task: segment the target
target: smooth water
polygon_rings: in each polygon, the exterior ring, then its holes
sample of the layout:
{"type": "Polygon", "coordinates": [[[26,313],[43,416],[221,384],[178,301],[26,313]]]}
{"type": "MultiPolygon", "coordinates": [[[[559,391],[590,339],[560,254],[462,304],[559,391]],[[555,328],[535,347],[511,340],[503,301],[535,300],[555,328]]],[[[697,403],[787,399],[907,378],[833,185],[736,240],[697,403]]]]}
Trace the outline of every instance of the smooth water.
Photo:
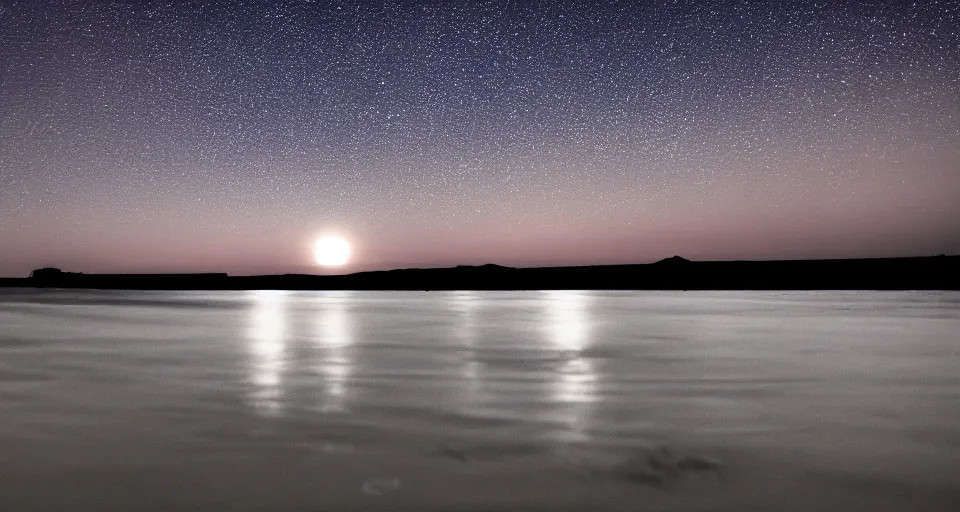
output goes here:
{"type": "Polygon", "coordinates": [[[796,292],[149,292],[2,290],[0,294],[0,510],[960,510],[960,293],[796,292]]]}

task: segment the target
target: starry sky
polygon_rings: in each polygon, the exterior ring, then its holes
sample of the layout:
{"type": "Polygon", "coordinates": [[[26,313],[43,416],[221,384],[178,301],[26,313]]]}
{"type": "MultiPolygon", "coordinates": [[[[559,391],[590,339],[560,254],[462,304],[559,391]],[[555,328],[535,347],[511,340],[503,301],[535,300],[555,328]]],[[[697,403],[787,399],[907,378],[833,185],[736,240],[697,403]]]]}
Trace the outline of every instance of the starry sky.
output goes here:
{"type": "Polygon", "coordinates": [[[0,275],[19,276],[45,264],[83,272],[221,271],[236,273],[326,272],[313,264],[311,244],[323,234],[339,234],[353,243],[354,261],[337,272],[399,267],[494,263],[519,266],[650,262],[676,253],[697,260],[901,256],[960,252],[960,2],[756,1],[497,1],[363,2],[312,0],[176,1],[124,0],[0,0],[0,275]]]}

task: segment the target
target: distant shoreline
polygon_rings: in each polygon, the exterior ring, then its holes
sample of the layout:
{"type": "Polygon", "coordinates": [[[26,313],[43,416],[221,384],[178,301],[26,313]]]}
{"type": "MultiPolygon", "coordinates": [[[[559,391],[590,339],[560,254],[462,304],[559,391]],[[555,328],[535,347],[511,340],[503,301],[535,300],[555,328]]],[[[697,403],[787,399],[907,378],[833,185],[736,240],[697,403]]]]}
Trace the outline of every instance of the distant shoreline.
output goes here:
{"type": "Polygon", "coordinates": [[[533,290],[570,289],[629,290],[960,290],[960,256],[816,260],[694,262],[675,256],[655,263],[641,264],[529,268],[517,268],[492,265],[359,272],[352,274],[329,276],[297,274],[249,276],[231,276],[225,273],[189,274],[88,274],[65,272],[55,269],[37,269],[29,278],[0,278],[0,287],[113,289],[150,290],[245,290],[268,289],[293,290],[533,290]]]}

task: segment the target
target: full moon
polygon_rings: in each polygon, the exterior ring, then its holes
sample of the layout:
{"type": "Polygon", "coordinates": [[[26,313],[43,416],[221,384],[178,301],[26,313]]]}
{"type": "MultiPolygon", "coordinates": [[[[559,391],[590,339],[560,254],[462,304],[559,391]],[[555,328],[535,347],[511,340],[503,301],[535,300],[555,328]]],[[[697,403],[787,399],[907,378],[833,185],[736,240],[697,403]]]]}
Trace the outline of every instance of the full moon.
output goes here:
{"type": "Polygon", "coordinates": [[[324,236],[317,241],[314,247],[314,254],[316,262],[322,266],[342,266],[348,262],[351,254],[351,249],[350,245],[344,238],[337,236],[324,236]]]}

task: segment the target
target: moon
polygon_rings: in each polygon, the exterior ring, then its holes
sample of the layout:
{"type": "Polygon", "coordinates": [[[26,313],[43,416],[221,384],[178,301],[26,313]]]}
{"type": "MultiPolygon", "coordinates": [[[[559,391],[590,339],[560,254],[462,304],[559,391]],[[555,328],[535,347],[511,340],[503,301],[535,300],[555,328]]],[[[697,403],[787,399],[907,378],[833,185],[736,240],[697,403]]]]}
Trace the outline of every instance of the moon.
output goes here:
{"type": "Polygon", "coordinates": [[[314,245],[314,256],[318,265],[331,267],[342,266],[348,263],[351,255],[351,247],[348,241],[342,237],[333,235],[320,238],[314,245]]]}

